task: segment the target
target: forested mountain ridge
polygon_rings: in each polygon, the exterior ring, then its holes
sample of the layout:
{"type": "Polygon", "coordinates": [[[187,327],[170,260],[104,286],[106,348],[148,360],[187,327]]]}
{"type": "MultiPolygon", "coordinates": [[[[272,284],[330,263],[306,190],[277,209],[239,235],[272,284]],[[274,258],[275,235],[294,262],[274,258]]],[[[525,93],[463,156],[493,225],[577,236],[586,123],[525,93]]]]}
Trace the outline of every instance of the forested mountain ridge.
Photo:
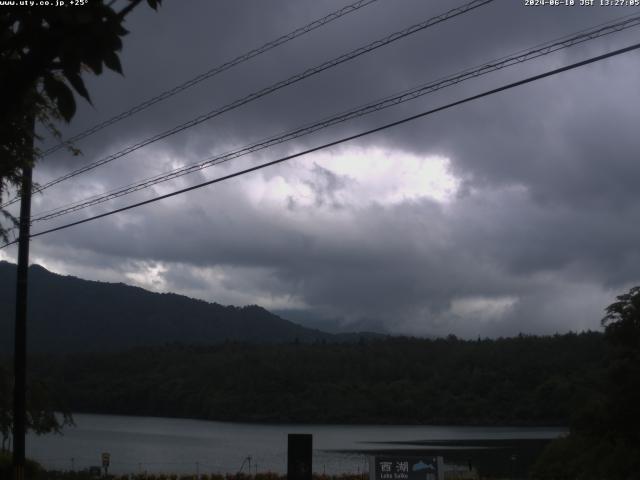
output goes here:
{"type": "MultiPolygon", "coordinates": [[[[160,345],[173,342],[189,344],[212,344],[227,341],[255,342],[259,343],[331,341],[350,340],[350,336],[338,336],[297,325],[255,305],[246,307],[224,306],[170,293],[156,293],[128,285],[91,281],[52,273],[37,265],[31,265],[29,272],[29,352],[113,351],[144,345],[160,345]]],[[[0,260],[0,332],[0,352],[12,352],[12,330],[14,318],[16,265],[0,260]]]]}
{"type": "MultiPolygon", "coordinates": [[[[94,282],[54,274],[37,265],[30,268],[29,336],[31,353],[51,352],[29,361],[36,378],[42,378],[68,398],[68,405],[73,411],[201,418],[217,420],[367,423],[565,424],[595,390],[602,376],[604,345],[602,334],[591,333],[476,340],[389,338],[333,335],[297,325],[258,307],[227,307],[173,294],[160,294],[121,284],[94,282]],[[349,344],[337,343],[339,338],[361,339],[349,344]]],[[[0,327],[6,333],[13,322],[15,265],[0,261],[0,327]]],[[[11,335],[1,335],[3,352],[11,352],[11,335]]]]}
{"type": "Polygon", "coordinates": [[[397,337],[349,344],[306,344],[254,345],[231,343],[213,346],[192,346],[178,345],[132,349],[126,352],[34,357],[29,363],[36,377],[45,379],[67,397],[68,407],[77,412],[183,417],[230,421],[399,424],[566,425],[598,391],[597,386],[602,379],[605,344],[601,333],[585,333],[538,337],[523,336],[505,339],[466,341],[451,338],[430,340],[397,337]]]}

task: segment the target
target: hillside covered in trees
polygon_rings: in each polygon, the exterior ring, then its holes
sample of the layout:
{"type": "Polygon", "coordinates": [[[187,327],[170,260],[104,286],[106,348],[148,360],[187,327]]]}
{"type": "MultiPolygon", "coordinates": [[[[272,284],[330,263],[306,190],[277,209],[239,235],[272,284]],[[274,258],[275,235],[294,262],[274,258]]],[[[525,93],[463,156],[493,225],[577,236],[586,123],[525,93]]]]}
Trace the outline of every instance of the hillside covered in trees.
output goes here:
{"type": "Polygon", "coordinates": [[[566,425],[591,395],[602,374],[604,343],[601,333],[585,333],[542,337],[523,336],[509,339],[464,341],[453,338],[431,340],[399,338],[365,341],[354,344],[317,344],[253,345],[231,343],[215,346],[171,346],[138,348],[119,353],[100,353],[34,357],[29,361],[34,375],[45,379],[65,397],[72,412],[83,412],[184,417],[229,421],[406,424],[566,425]]]}
{"type": "MultiPolygon", "coordinates": [[[[55,274],[36,264],[29,268],[29,352],[41,352],[116,351],[143,345],[162,345],[168,342],[207,345],[228,341],[239,341],[252,343],[307,342],[323,340],[329,342],[351,341],[361,335],[345,334],[334,335],[298,325],[255,305],[242,307],[225,306],[171,293],[157,293],[120,283],[110,283],[84,280],[74,277],[55,274]]],[[[16,265],[0,260],[0,333],[0,353],[12,352],[15,297],[16,265]]]]}

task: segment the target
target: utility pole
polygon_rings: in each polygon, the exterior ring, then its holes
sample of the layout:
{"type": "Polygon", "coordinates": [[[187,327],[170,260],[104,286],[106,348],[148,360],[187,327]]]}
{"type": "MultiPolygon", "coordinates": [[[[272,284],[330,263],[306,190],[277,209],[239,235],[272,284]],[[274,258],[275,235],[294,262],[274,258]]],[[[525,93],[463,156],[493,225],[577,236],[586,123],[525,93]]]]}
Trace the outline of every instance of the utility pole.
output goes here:
{"type": "MultiPolygon", "coordinates": [[[[32,165],[25,165],[22,170],[21,197],[19,227],[18,256],[15,313],[14,362],[13,444],[13,463],[15,480],[24,480],[25,453],[26,411],[26,333],[28,277],[31,197],[32,189],[32,165]]],[[[33,160],[33,138],[30,155],[33,160]]]]}

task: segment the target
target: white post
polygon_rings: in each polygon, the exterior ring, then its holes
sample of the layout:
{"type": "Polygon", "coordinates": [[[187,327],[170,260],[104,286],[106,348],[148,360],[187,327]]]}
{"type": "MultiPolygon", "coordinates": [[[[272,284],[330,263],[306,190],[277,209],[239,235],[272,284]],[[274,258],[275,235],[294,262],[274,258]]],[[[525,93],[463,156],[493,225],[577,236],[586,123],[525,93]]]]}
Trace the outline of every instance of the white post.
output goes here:
{"type": "Polygon", "coordinates": [[[444,480],[445,477],[444,472],[444,464],[443,457],[438,455],[437,460],[437,474],[438,480],[444,480]]]}

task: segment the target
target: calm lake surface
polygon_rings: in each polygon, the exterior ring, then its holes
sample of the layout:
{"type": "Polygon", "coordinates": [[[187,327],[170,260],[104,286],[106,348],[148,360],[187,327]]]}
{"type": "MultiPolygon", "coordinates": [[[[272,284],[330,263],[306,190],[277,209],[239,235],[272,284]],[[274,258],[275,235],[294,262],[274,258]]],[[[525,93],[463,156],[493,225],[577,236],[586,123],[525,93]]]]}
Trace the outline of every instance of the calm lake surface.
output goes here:
{"type": "Polygon", "coordinates": [[[475,442],[538,439],[552,439],[566,432],[562,428],[506,427],[389,426],[313,425],[265,425],[164,418],[77,414],[73,416],[77,427],[65,429],[64,435],[27,436],[27,455],[49,468],[62,470],[79,469],[101,464],[101,452],[111,453],[110,473],[162,472],[171,473],[237,473],[244,462],[243,471],[248,472],[247,456],[251,456],[251,472],[262,471],[286,472],[287,433],[313,433],[314,459],[314,471],[326,474],[368,471],[368,456],[378,450],[407,450],[427,452],[435,447],[429,445],[429,441],[452,441],[453,448],[465,449],[475,442]],[[455,441],[459,441],[465,446],[455,447],[455,441]]]}

